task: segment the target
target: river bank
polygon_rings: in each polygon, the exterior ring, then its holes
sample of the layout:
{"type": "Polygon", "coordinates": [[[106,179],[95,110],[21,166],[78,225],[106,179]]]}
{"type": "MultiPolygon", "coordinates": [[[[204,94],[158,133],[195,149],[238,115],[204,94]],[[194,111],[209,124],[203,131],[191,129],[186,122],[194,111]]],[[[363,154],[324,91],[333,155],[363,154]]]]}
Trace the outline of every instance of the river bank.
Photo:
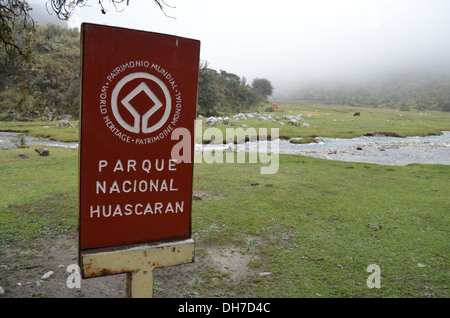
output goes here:
{"type": "Polygon", "coordinates": [[[248,142],[244,144],[235,145],[231,144],[221,145],[197,145],[196,149],[210,150],[211,149],[230,149],[234,151],[249,151],[253,152],[262,149],[271,149],[281,154],[290,154],[308,156],[325,159],[353,162],[360,162],[390,165],[406,165],[415,163],[432,164],[439,164],[450,165],[450,131],[443,131],[441,135],[421,137],[413,136],[404,138],[385,136],[364,136],[348,139],[317,137],[314,143],[300,144],[290,142],[290,140],[281,140],[253,142],[248,142]]]}
{"type": "MultiPolygon", "coordinates": [[[[277,152],[281,154],[291,154],[308,156],[325,159],[353,162],[361,162],[390,165],[405,165],[414,163],[450,165],[450,131],[443,131],[441,135],[435,136],[417,137],[413,136],[404,138],[384,136],[364,136],[348,139],[317,137],[314,143],[300,144],[292,143],[288,140],[281,140],[253,142],[249,142],[236,145],[232,144],[210,145],[196,145],[196,150],[219,150],[230,149],[234,151],[258,151],[258,149],[270,149],[274,151],[277,147],[277,152]]],[[[62,142],[30,136],[24,136],[24,144],[30,146],[40,146],[74,148],[78,148],[78,142],[62,142]]],[[[0,149],[9,149],[16,148],[20,134],[12,132],[0,132],[0,149]]]]}

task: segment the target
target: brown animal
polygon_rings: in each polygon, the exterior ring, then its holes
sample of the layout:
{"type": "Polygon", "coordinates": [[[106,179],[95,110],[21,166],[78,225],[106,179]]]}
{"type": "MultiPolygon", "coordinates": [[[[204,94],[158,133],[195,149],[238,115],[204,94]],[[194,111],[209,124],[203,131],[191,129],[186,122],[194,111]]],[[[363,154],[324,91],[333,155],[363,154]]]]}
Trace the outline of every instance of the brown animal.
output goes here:
{"type": "Polygon", "coordinates": [[[39,153],[40,156],[49,156],[49,151],[50,150],[46,149],[35,148],[35,150],[38,154],[39,153]]]}
{"type": "Polygon", "coordinates": [[[271,107],[273,112],[275,110],[278,111],[278,104],[276,103],[272,103],[271,107]]]}
{"type": "Polygon", "coordinates": [[[360,116],[360,112],[355,112],[353,116],[360,116]]]}

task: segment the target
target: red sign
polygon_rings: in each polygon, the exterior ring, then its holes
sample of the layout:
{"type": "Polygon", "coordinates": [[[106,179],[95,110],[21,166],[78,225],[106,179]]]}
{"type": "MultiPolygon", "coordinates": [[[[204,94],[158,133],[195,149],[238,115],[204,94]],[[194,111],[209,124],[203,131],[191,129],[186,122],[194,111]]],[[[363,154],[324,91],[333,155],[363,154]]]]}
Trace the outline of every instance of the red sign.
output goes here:
{"type": "Polygon", "coordinates": [[[82,93],[80,147],[80,196],[79,213],[80,221],[79,246],[81,250],[102,247],[122,246],[131,244],[191,238],[191,207],[193,164],[193,150],[187,161],[173,158],[171,150],[181,142],[180,131],[189,133],[183,135],[191,148],[194,144],[194,124],[196,110],[200,41],[161,34],[90,24],[82,24],[82,93]]]}

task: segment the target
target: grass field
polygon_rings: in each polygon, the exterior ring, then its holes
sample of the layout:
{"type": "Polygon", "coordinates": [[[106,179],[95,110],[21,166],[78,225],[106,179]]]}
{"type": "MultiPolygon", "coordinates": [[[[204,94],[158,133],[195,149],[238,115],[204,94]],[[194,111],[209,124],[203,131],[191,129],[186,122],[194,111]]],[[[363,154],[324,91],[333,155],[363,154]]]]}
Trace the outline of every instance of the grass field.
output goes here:
{"type": "MultiPolygon", "coordinates": [[[[332,106],[316,105],[304,106],[285,104],[279,104],[279,112],[264,113],[270,115],[274,118],[279,117],[280,119],[272,122],[260,121],[254,118],[240,121],[233,121],[231,128],[239,127],[244,124],[254,128],[259,132],[259,128],[267,128],[270,134],[270,128],[278,128],[280,137],[290,138],[293,137],[312,137],[351,138],[361,136],[366,134],[381,133],[394,135],[402,137],[411,136],[426,136],[432,134],[440,134],[442,130],[450,130],[450,113],[446,112],[408,111],[402,111],[387,109],[364,108],[347,106],[332,106]],[[285,115],[297,115],[303,113],[303,121],[309,124],[310,128],[288,125],[288,120],[281,119],[285,115]],[[355,112],[360,112],[361,116],[353,116],[355,112]],[[306,117],[309,113],[312,117],[306,117]],[[281,126],[279,122],[285,123],[281,126]]],[[[226,128],[230,128],[230,126],[219,126],[224,137],[226,134],[226,128]]],[[[202,130],[209,128],[205,123],[202,130]]]]}
{"type": "Polygon", "coordinates": [[[361,297],[365,296],[400,297],[448,297],[448,241],[450,194],[448,185],[450,169],[446,166],[415,165],[396,167],[337,162],[293,156],[281,156],[279,173],[269,176],[262,176],[256,167],[249,165],[198,165],[195,171],[195,187],[210,193],[213,200],[206,202],[194,202],[194,228],[207,244],[239,246],[243,248],[255,248],[261,259],[252,265],[262,272],[273,272],[271,278],[245,282],[238,287],[244,295],[280,297],[361,297]],[[369,289],[365,282],[369,275],[365,270],[371,263],[381,267],[382,285],[381,289],[369,289]],[[260,185],[251,186],[255,181],[260,185]]]}
{"type": "MultiPolygon", "coordinates": [[[[78,128],[57,127],[58,122],[44,122],[40,121],[28,122],[6,121],[0,121],[0,131],[22,132],[35,137],[39,137],[66,142],[74,142],[78,141],[79,135],[78,128]]],[[[77,122],[73,121],[71,123],[75,126],[77,122]]]]}
{"type": "MultiPolygon", "coordinates": [[[[233,126],[217,126],[226,137],[226,128],[238,128],[243,124],[256,129],[258,133],[260,128],[267,128],[270,134],[270,128],[279,128],[279,137],[312,137],[351,138],[373,133],[392,133],[401,137],[410,136],[426,136],[432,134],[439,134],[444,130],[450,130],[450,113],[446,112],[426,111],[402,111],[387,109],[366,108],[346,106],[314,105],[305,106],[286,104],[279,104],[279,112],[264,113],[261,110],[260,114],[270,114],[273,118],[277,117],[281,118],[273,122],[268,122],[251,119],[243,121],[233,121],[233,126]],[[289,125],[287,120],[280,119],[285,115],[297,115],[303,114],[303,122],[307,122],[311,127],[307,128],[289,125]],[[356,112],[362,113],[359,117],[352,116],[356,112]],[[279,125],[281,121],[286,125],[279,125]],[[308,113],[313,116],[308,118],[308,113]]],[[[0,122],[0,131],[9,131],[26,132],[32,136],[49,138],[55,140],[70,142],[78,141],[78,128],[62,128],[56,126],[58,122],[37,122],[0,122]]],[[[209,128],[208,124],[203,124],[203,131],[209,128]]],[[[75,126],[77,122],[70,122],[75,126]]]]}
{"type": "MultiPolygon", "coordinates": [[[[186,285],[184,295],[195,297],[430,297],[447,298],[449,281],[449,255],[450,166],[417,164],[405,166],[392,166],[332,161],[292,155],[280,155],[280,168],[274,175],[260,175],[260,164],[245,163],[235,164],[196,164],[194,171],[194,191],[202,200],[193,200],[192,233],[200,254],[203,249],[213,248],[237,254],[251,256],[251,261],[246,265],[252,274],[233,282],[226,268],[219,269],[203,263],[195,276],[196,281],[186,285]],[[381,273],[381,288],[369,288],[366,283],[370,273],[365,270],[372,264],[379,265],[381,273]]],[[[25,261],[17,255],[11,256],[3,253],[4,249],[38,249],[63,234],[75,238],[77,233],[78,161],[78,150],[50,148],[50,157],[41,157],[31,148],[0,150],[0,264],[19,264],[25,261]]],[[[415,112],[404,112],[361,109],[361,118],[352,119],[354,108],[346,110],[330,107],[317,112],[286,104],[285,112],[313,114],[312,118],[304,119],[312,125],[328,125],[322,130],[309,130],[313,135],[350,137],[359,132],[386,131],[415,135],[437,133],[441,129],[450,129],[445,115],[426,117],[415,112]],[[363,123],[367,114],[373,114],[371,121],[363,123]],[[392,123],[396,114],[400,117],[397,123],[392,123]],[[327,113],[336,113],[336,121],[327,113]]],[[[311,134],[297,135],[308,128],[288,127],[287,134],[307,137],[311,134]]],[[[19,275],[19,271],[0,271],[0,287],[8,275],[19,275]]],[[[61,136],[58,129],[69,130],[65,128],[54,128],[55,136],[61,136]]],[[[24,130],[33,131],[33,127],[22,126],[24,130]]],[[[168,290],[172,287],[162,285],[159,289],[168,290]]],[[[14,124],[0,123],[14,129],[14,124]]]]}

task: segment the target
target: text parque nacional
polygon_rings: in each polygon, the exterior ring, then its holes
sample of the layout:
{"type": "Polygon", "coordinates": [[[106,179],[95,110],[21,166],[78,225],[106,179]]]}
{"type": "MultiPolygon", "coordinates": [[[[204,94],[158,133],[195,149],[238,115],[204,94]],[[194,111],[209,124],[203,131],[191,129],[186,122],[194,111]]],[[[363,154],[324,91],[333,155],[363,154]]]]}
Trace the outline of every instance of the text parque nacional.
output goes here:
{"type": "MultiPolygon", "coordinates": [[[[158,202],[132,203],[111,205],[90,205],[90,218],[110,217],[155,214],[180,213],[184,212],[184,201],[176,201],[172,202],[158,202]]],[[[96,180],[95,185],[95,193],[98,195],[128,193],[163,192],[176,192],[179,190],[175,184],[173,178],[165,178],[161,179],[153,178],[147,179],[137,179],[115,180],[110,181],[102,180],[96,180]]],[[[116,160],[112,165],[106,160],[98,160],[98,173],[109,172],[116,173],[127,172],[125,173],[143,171],[147,173],[154,171],[168,171],[173,172],[177,170],[176,159],[171,159],[167,160],[155,158],[156,159],[144,159],[139,161],[134,159],[120,160],[116,160]]]]}

